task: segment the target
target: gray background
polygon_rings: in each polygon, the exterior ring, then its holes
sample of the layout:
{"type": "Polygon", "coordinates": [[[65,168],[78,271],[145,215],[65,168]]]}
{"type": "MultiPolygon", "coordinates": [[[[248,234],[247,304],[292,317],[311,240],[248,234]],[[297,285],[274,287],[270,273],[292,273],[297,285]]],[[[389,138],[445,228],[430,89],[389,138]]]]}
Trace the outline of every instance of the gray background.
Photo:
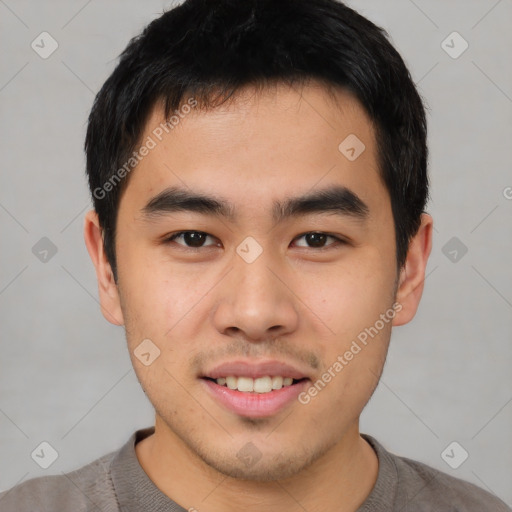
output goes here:
{"type": "MultiPolygon", "coordinates": [[[[153,412],[134,375],[125,345],[123,329],[106,323],[99,310],[94,271],[82,239],[83,214],[90,205],[84,173],[83,143],[86,119],[94,97],[128,41],[172,2],[161,1],[70,1],[0,0],[0,136],[1,152],[0,197],[1,256],[0,273],[0,490],[39,475],[69,471],[119,447],[135,429],[153,424],[153,412]],[[45,471],[29,455],[44,440],[57,449],[59,458],[45,471]],[[48,31],[60,46],[48,59],[42,59],[30,46],[41,31],[48,31]],[[44,263],[31,250],[42,237],[50,238],[58,252],[44,263]]],[[[512,199],[511,149],[512,129],[511,0],[414,0],[381,1],[360,0],[349,3],[388,31],[406,61],[429,107],[432,195],[429,210],[435,221],[434,245],[422,304],[413,323],[395,329],[383,379],[362,417],[362,431],[374,435],[389,449],[480,485],[512,505],[512,268],[512,199]],[[440,453],[455,440],[470,454],[458,470],[447,466],[440,453]],[[455,60],[444,51],[440,43],[455,30],[469,43],[469,48],[455,60]],[[442,249],[453,236],[457,245],[442,249]],[[461,243],[469,250],[462,257],[461,243]]],[[[460,42],[447,40],[457,51],[460,42]]],[[[461,457],[456,447],[451,459],[461,457]]]]}

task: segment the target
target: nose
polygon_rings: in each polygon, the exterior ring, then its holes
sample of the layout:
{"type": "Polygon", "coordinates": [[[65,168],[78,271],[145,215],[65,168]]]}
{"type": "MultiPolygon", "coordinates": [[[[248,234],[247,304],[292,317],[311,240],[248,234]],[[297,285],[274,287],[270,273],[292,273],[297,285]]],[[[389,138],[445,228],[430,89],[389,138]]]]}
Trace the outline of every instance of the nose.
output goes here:
{"type": "Polygon", "coordinates": [[[249,263],[236,253],[234,257],[234,267],[228,274],[224,282],[216,305],[213,319],[215,327],[224,335],[242,337],[248,341],[257,342],[283,336],[297,329],[299,320],[298,310],[299,301],[294,294],[290,274],[286,270],[286,266],[271,255],[269,251],[264,250],[257,259],[249,263]]]}

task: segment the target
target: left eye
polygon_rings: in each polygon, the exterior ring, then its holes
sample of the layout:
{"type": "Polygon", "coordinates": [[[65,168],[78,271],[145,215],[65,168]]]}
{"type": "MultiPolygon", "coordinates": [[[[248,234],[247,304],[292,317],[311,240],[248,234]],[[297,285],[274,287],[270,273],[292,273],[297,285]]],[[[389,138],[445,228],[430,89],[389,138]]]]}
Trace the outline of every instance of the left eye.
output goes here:
{"type": "Polygon", "coordinates": [[[326,246],[328,247],[337,245],[344,242],[340,238],[321,232],[310,232],[299,236],[296,239],[305,238],[309,244],[313,244],[312,248],[322,248],[326,247],[325,243],[328,238],[334,239],[334,242],[326,246]]]}
{"type": "MultiPolygon", "coordinates": [[[[213,238],[212,236],[204,232],[196,231],[182,231],[174,234],[167,238],[165,242],[172,242],[178,239],[182,238],[184,243],[178,243],[188,248],[197,249],[203,247],[214,246],[218,244],[214,243],[205,246],[204,243],[208,237],[213,238]]],[[[308,246],[298,245],[300,247],[306,247],[322,249],[326,247],[335,246],[344,242],[340,238],[321,232],[308,232],[296,237],[295,241],[304,238],[308,246]],[[334,239],[333,243],[326,245],[327,239],[334,239]]]]}

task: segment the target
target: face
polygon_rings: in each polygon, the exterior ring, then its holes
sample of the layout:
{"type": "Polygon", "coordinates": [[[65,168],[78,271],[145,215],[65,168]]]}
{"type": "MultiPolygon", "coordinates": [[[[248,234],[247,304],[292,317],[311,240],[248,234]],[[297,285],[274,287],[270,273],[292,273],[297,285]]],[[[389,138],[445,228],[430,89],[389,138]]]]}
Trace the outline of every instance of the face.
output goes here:
{"type": "Polygon", "coordinates": [[[156,411],[157,431],[170,442],[180,443],[211,467],[227,475],[250,479],[268,480],[295,475],[358,430],[358,418],[377,384],[385,359],[393,321],[397,323],[401,306],[393,311],[399,279],[396,268],[395,235],[390,199],[378,172],[376,143],[372,125],[359,103],[349,93],[339,92],[335,103],[321,86],[310,84],[298,91],[284,86],[262,92],[244,91],[232,102],[212,110],[191,109],[173,129],[156,137],[154,130],[164,121],[162,111],[155,106],[141,141],[150,137],[157,143],[134,169],[119,204],[116,244],[119,286],[102,297],[102,304],[125,328],[131,358],[140,383],[156,411]],[[217,202],[186,201],[187,195],[207,196],[217,202]],[[340,146],[349,135],[356,135],[340,146]]]}

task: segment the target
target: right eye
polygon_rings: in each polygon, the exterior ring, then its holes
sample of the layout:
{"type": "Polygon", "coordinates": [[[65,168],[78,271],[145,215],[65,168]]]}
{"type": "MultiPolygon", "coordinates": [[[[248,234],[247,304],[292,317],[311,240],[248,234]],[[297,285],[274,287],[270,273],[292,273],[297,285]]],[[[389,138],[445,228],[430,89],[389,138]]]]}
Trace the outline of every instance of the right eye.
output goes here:
{"type": "Polygon", "coordinates": [[[207,247],[217,245],[216,243],[210,244],[205,246],[204,243],[205,239],[209,237],[213,238],[212,236],[204,232],[198,231],[181,231],[173,234],[169,236],[165,239],[164,243],[170,243],[181,238],[184,243],[176,242],[180,245],[190,249],[199,249],[203,247],[207,247]]]}

